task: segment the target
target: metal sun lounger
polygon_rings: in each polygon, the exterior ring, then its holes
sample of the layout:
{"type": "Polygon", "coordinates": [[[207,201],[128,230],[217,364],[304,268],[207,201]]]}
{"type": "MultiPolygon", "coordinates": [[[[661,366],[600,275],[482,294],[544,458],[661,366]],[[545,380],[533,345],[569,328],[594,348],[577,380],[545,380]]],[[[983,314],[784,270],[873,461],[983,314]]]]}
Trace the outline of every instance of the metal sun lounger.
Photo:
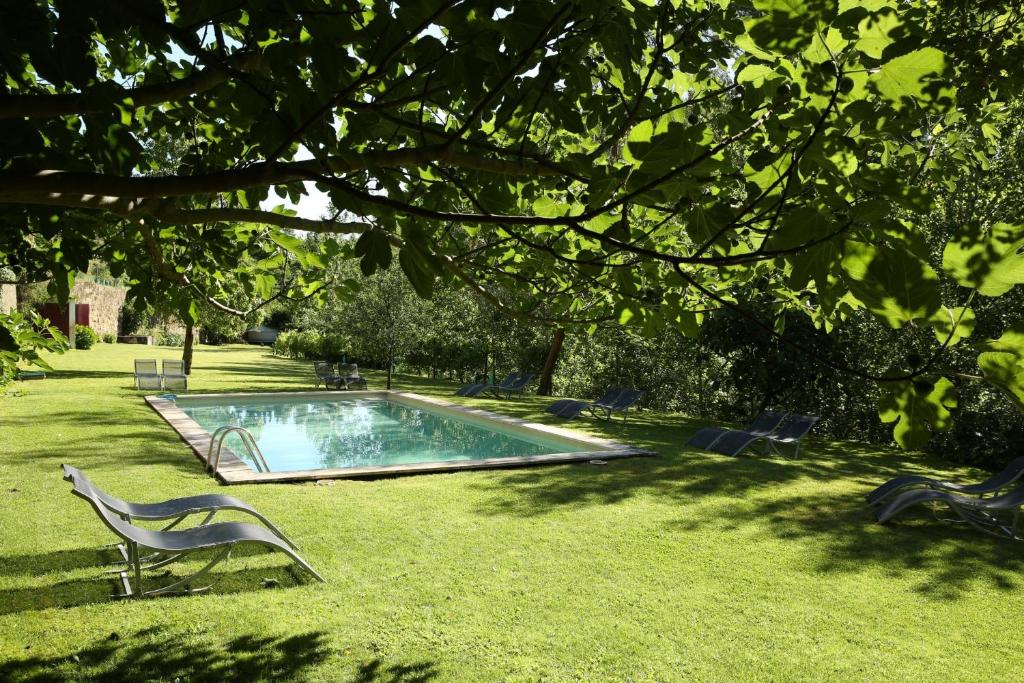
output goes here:
{"type": "Polygon", "coordinates": [[[623,389],[619,395],[612,401],[607,402],[599,400],[588,405],[587,408],[595,418],[603,419],[609,422],[615,412],[623,412],[623,422],[625,423],[628,417],[628,409],[643,397],[644,392],[630,389],[623,389]]]}
{"type": "Polygon", "coordinates": [[[519,373],[516,371],[510,373],[500,382],[496,384],[485,384],[485,390],[492,392],[497,396],[499,396],[499,392],[503,391],[512,386],[519,379],[519,373]]]}
{"type": "Polygon", "coordinates": [[[212,584],[199,588],[191,588],[192,583],[203,577],[219,563],[229,558],[234,546],[241,544],[257,544],[267,546],[285,553],[299,566],[322,582],[323,578],[279,537],[264,527],[240,522],[226,522],[203,525],[183,530],[151,530],[138,527],[122,519],[107,508],[95,491],[78,482],[72,492],[90,503],[105,525],[117,536],[123,540],[128,552],[129,569],[134,577],[133,583],[128,571],[119,573],[124,592],[120,597],[150,597],[165,595],[197,593],[209,589],[212,584]],[[140,552],[143,548],[155,551],[167,558],[144,568],[151,569],[165,566],[200,551],[219,550],[217,554],[198,571],[162,587],[143,591],[142,577],[143,563],[140,552]]]}
{"type": "Polygon", "coordinates": [[[367,382],[359,373],[357,364],[351,363],[347,364],[338,364],[338,375],[341,384],[343,384],[346,390],[350,389],[354,386],[364,390],[367,388],[367,382]]]}
{"type": "Polygon", "coordinates": [[[977,498],[955,495],[949,492],[932,489],[918,489],[905,491],[874,511],[878,523],[883,524],[910,507],[927,503],[941,503],[947,505],[958,515],[959,519],[942,521],[964,522],[986,533],[1015,540],[1023,540],[1018,531],[1021,514],[1021,508],[1024,503],[1024,484],[1007,493],[991,498],[977,498]]]}
{"type": "MultiPolygon", "coordinates": [[[[591,406],[591,402],[568,399],[560,399],[547,407],[545,411],[560,417],[568,419],[574,419],[591,406]]],[[[626,389],[618,388],[610,388],[598,399],[592,404],[603,403],[614,403],[623,393],[626,389]]]]}
{"type": "Polygon", "coordinates": [[[314,361],[315,387],[318,388],[322,382],[325,388],[329,388],[333,385],[334,389],[340,389],[344,380],[337,374],[333,363],[322,361],[314,361]]]}
{"type": "Polygon", "coordinates": [[[757,441],[764,440],[768,448],[775,449],[776,444],[795,444],[794,458],[798,457],[801,440],[810,430],[819,419],[815,416],[790,415],[787,421],[774,432],[769,434],[754,434],[744,430],[733,430],[728,432],[715,441],[709,450],[726,455],[735,456],[757,441]]]}
{"type": "Polygon", "coordinates": [[[909,489],[926,488],[961,494],[983,496],[987,494],[995,494],[1024,477],[1024,456],[1014,459],[1000,472],[979,483],[971,484],[960,484],[943,481],[920,475],[903,475],[889,480],[865,496],[871,506],[881,505],[888,499],[909,489]]]}
{"type": "Polygon", "coordinates": [[[458,396],[466,396],[470,397],[477,396],[487,389],[488,385],[484,383],[470,383],[462,386],[453,393],[458,396]]]}
{"type": "Polygon", "coordinates": [[[168,360],[166,359],[162,361],[162,380],[164,389],[176,389],[188,392],[187,391],[188,376],[184,371],[184,365],[183,361],[177,360],[168,360]]]}
{"type": "Polygon", "coordinates": [[[532,380],[534,375],[530,373],[525,373],[516,377],[512,381],[501,386],[491,388],[496,397],[500,398],[500,394],[504,393],[506,399],[511,397],[513,393],[523,394],[526,388],[532,380]]]}
{"type": "Polygon", "coordinates": [[[159,530],[164,531],[172,529],[191,515],[202,514],[206,515],[198,525],[206,525],[218,511],[235,511],[248,514],[258,519],[287,544],[297,550],[296,546],[270,521],[247,503],[235,497],[224,494],[201,494],[154,503],[137,503],[126,501],[111,495],[98,487],[81,470],[63,463],[64,479],[70,482],[80,495],[92,493],[111,511],[127,522],[173,520],[159,530]]]}
{"type": "Polygon", "coordinates": [[[158,371],[157,362],[155,359],[136,359],[134,362],[134,376],[135,388],[143,390],[159,390],[163,388],[162,378],[158,371]]]}
{"type": "MultiPolygon", "coordinates": [[[[776,430],[789,413],[780,411],[762,411],[754,420],[747,429],[743,430],[749,434],[754,434],[764,436],[771,434],[776,430]]],[[[691,437],[685,445],[705,450],[709,450],[723,435],[736,430],[720,427],[705,427],[697,430],[691,437]]]]}

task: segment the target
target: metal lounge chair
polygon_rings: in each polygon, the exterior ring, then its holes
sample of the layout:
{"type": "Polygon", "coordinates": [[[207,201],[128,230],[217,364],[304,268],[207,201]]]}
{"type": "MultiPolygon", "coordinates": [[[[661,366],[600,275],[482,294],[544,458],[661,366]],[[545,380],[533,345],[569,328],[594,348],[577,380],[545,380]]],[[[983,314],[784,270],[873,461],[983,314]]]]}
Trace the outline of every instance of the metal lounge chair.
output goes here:
{"type": "Polygon", "coordinates": [[[488,388],[488,384],[484,383],[471,383],[462,386],[453,393],[458,396],[474,397],[479,395],[488,388]]]}
{"type": "Polygon", "coordinates": [[[629,389],[623,389],[619,396],[610,402],[597,401],[589,405],[588,409],[595,418],[602,419],[609,422],[615,412],[622,412],[624,424],[628,416],[628,409],[639,401],[643,396],[645,392],[629,389]]]}
{"type": "Polygon", "coordinates": [[[200,579],[221,562],[229,558],[234,547],[241,544],[257,544],[267,546],[285,553],[300,567],[322,582],[325,580],[285,542],[266,528],[242,522],[226,522],[204,525],[182,530],[151,530],[138,527],[122,519],[108,509],[92,489],[76,486],[72,492],[90,503],[105,525],[117,536],[122,539],[128,551],[129,565],[133,580],[127,571],[119,573],[124,592],[118,597],[152,597],[165,595],[197,593],[209,589],[213,583],[199,588],[192,588],[193,583],[200,579]],[[219,550],[210,561],[199,570],[167,585],[155,589],[143,590],[143,561],[140,555],[142,549],[153,550],[167,558],[144,568],[151,569],[162,567],[201,551],[219,550]]]}
{"type": "MultiPolygon", "coordinates": [[[[590,402],[571,399],[560,399],[546,408],[545,411],[566,419],[573,419],[577,417],[585,410],[591,406],[590,402]]],[[[625,390],[620,388],[611,388],[604,393],[595,403],[613,403],[625,390]]]]}
{"type": "Polygon", "coordinates": [[[351,363],[347,364],[338,364],[338,374],[341,384],[343,384],[346,390],[356,387],[363,390],[367,389],[367,381],[359,375],[358,364],[351,363]]]}
{"type": "Polygon", "coordinates": [[[331,388],[340,389],[343,382],[341,378],[336,371],[333,363],[322,361],[314,361],[315,385],[317,389],[322,383],[325,388],[331,388]]]}
{"type": "Polygon", "coordinates": [[[911,489],[923,488],[981,497],[988,494],[997,494],[1024,476],[1024,456],[1014,459],[1000,472],[979,483],[973,484],[960,484],[943,481],[920,475],[903,475],[889,480],[865,496],[871,506],[881,505],[890,498],[911,489]]]}
{"type": "Polygon", "coordinates": [[[134,362],[134,380],[136,389],[147,390],[159,390],[163,388],[162,382],[162,378],[158,371],[157,362],[155,359],[136,359],[134,362]]]}
{"type": "Polygon", "coordinates": [[[137,503],[126,501],[111,495],[98,487],[81,470],[66,464],[62,464],[63,478],[71,483],[80,496],[92,494],[111,511],[126,521],[152,521],[173,520],[159,530],[164,531],[172,529],[191,515],[206,514],[199,525],[207,525],[218,511],[235,511],[248,514],[258,519],[282,540],[296,550],[296,546],[270,521],[247,503],[230,495],[220,494],[201,494],[154,503],[137,503]]]}
{"type": "Polygon", "coordinates": [[[499,389],[494,393],[498,397],[502,391],[505,395],[505,399],[510,398],[512,394],[523,394],[526,388],[533,379],[534,375],[530,373],[523,373],[503,389],[499,389]]]}
{"type": "Polygon", "coordinates": [[[490,383],[485,386],[486,390],[495,393],[496,396],[502,391],[511,386],[515,383],[519,376],[519,372],[515,371],[510,373],[500,382],[496,384],[490,383]]]}
{"type": "MultiPolygon", "coordinates": [[[[559,399],[545,408],[545,412],[558,416],[563,417],[562,412],[570,409],[579,404],[583,404],[585,407],[585,402],[573,400],[574,399],[559,399]]],[[[576,412],[577,416],[579,411],[576,412]]]]}
{"type": "Polygon", "coordinates": [[[162,361],[162,380],[164,389],[175,389],[187,392],[188,377],[184,370],[184,365],[183,361],[177,360],[168,360],[166,359],[162,361]]]}
{"type": "Polygon", "coordinates": [[[755,434],[742,430],[731,430],[715,441],[709,450],[726,455],[735,456],[754,443],[763,440],[766,444],[766,448],[778,451],[776,446],[780,444],[795,444],[794,458],[799,457],[800,442],[820,418],[814,416],[790,415],[786,422],[781,425],[775,432],[768,434],[755,434]]]}
{"type": "MultiPolygon", "coordinates": [[[[788,414],[787,412],[775,411],[764,411],[757,416],[747,429],[743,430],[750,434],[765,435],[773,433],[779,426],[788,414]]],[[[735,430],[719,427],[706,427],[698,430],[691,436],[685,445],[705,450],[710,449],[723,435],[735,430]]]]}
{"type": "Polygon", "coordinates": [[[561,418],[571,419],[576,418],[585,410],[589,409],[593,406],[597,406],[602,407],[615,405],[623,396],[629,390],[622,388],[609,388],[600,398],[593,402],[581,401],[569,399],[562,399],[554,403],[545,410],[561,418]]]}
{"type": "Polygon", "coordinates": [[[919,489],[904,491],[882,506],[875,509],[875,516],[878,523],[883,524],[909,508],[928,503],[938,503],[945,504],[957,514],[959,519],[943,521],[963,522],[989,534],[1016,540],[1023,540],[1019,532],[1021,509],[1024,504],[1024,484],[1005,494],[990,498],[976,498],[956,495],[950,492],[931,489],[919,489]]]}

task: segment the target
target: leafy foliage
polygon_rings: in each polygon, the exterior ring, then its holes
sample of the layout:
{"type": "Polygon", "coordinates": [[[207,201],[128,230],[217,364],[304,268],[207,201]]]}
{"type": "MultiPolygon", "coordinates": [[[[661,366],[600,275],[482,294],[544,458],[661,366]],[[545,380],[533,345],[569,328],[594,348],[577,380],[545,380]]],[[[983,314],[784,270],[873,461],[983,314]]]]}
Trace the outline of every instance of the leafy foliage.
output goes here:
{"type": "Polygon", "coordinates": [[[32,312],[26,313],[16,312],[0,313],[0,387],[9,383],[16,377],[19,363],[27,363],[48,370],[52,369],[40,356],[40,351],[63,353],[68,347],[67,340],[55,326],[50,325],[39,314],[32,312]]]}
{"type": "Polygon", "coordinates": [[[100,341],[99,335],[90,327],[76,323],[75,328],[75,345],[76,349],[86,350],[91,348],[100,341]]]}
{"type": "MultiPolygon", "coordinates": [[[[327,274],[334,260],[356,258],[365,277],[400,270],[420,297],[456,283],[514,319],[539,321],[579,330],[611,322],[654,336],[670,331],[695,336],[708,311],[728,308],[780,339],[789,316],[801,316],[832,332],[862,306],[889,328],[947,330],[939,356],[970,329],[949,323],[941,312],[965,308],[973,294],[1005,297],[1020,280],[1018,215],[1004,206],[965,227],[949,245],[933,245],[922,223],[937,207],[937,195],[976,169],[986,172],[1006,154],[1014,102],[1021,96],[1024,31],[1021,8],[1013,4],[876,0],[869,3],[773,0],[646,2],[529,0],[506,7],[473,1],[366,3],[349,9],[314,0],[282,13],[273,4],[111,3],[89,13],[65,3],[18,0],[5,4],[0,56],[0,114],[9,130],[0,145],[0,253],[20,281],[48,280],[61,301],[92,258],[105,260],[139,300],[171,306],[186,323],[201,317],[200,302],[242,317],[275,300],[327,301],[331,295],[327,274]],[[302,219],[276,202],[298,199],[315,187],[329,194],[335,211],[319,220],[302,219]],[[224,303],[239,292],[251,303],[243,309],[224,303]],[[315,243],[297,237],[291,229],[323,234],[315,243]],[[753,305],[760,292],[771,292],[769,307],[753,305]]],[[[897,388],[898,429],[920,434],[916,415],[937,426],[944,400],[933,391],[906,393],[907,382],[943,376],[938,358],[878,372],[843,358],[832,369],[897,388]]],[[[987,381],[1018,371],[1005,363],[982,374],[987,381]]]]}

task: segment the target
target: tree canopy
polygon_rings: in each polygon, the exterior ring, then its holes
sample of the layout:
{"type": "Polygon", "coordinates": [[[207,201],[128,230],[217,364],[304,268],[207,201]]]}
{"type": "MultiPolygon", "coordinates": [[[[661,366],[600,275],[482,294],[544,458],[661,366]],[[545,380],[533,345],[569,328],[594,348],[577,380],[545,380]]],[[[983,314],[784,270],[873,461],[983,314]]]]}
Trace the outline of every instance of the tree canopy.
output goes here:
{"type": "MultiPolygon", "coordinates": [[[[1003,295],[1024,280],[1019,206],[960,226],[935,256],[923,217],[935,208],[935,195],[995,158],[1022,81],[1024,15],[1016,3],[907,0],[611,0],[271,2],[137,0],[91,4],[70,1],[3,0],[0,4],[0,225],[0,253],[19,281],[52,279],[56,295],[66,297],[75,274],[99,256],[133,283],[133,296],[159,298],[171,290],[184,316],[194,316],[198,301],[223,302],[225,281],[237,282],[257,299],[316,297],[329,286],[356,288],[359,283],[324,281],[323,270],[332,258],[357,258],[367,276],[396,262],[419,293],[428,297],[438,278],[459,282],[515,318],[583,328],[605,321],[696,335],[707,311],[727,308],[811,357],[816,351],[785,337],[785,316],[802,315],[828,331],[861,307],[892,329],[933,328],[936,340],[930,355],[895,359],[887,373],[868,373],[854,359],[821,361],[892,387],[879,410],[903,446],[918,446],[931,428],[945,428],[956,394],[942,357],[948,346],[971,343],[972,300],[1003,295]],[[318,220],[298,217],[275,200],[297,200],[313,186],[329,194],[335,212],[318,220]],[[156,153],[167,139],[185,147],[170,172],[156,153]],[[768,295],[769,311],[747,305],[751,290],[768,295]],[[325,234],[312,251],[294,229],[325,234]]],[[[1024,321],[994,339],[977,341],[979,374],[1024,406],[1024,321]]]]}

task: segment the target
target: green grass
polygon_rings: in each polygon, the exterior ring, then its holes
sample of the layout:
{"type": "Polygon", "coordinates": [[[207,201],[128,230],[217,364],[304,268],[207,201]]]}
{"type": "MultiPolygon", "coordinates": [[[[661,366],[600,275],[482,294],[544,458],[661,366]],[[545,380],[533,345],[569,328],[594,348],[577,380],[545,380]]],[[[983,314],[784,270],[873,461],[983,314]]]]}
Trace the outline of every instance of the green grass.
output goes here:
{"type": "MultiPolygon", "coordinates": [[[[1016,680],[1024,662],[1019,641],[1022,547],[913,514],[891,528],[873,525],[862,497],[873,485],[900,470],[937,471],[968,480],[981,473],[852,443],[812,443],[801,461],[756,457],[734,459],[687,450],[681,445],[700,423],[678,415],[643,413],[626,427],[576,420],[574,427],[659,451],[659,457],[609,462],[607,466],[574,465],[312,484],[218,487],[187,448],[130,386],[134,357],[171,357],[177,350],[105,345],[53,358],[58,371],[46,380],[23,383],[24,395],[0,398],[0,680],[293,680],[421,681],[430,680],[874,680],[943,678],[981,680],[1016,680]],[[143,601],[111,602],[112,581],[101,573],[112,538],[84,502],[71,496],[57,466],[66,461],[81,467],[101,486],[128,499],[142,500],[226,490],[252,503],[281,526],[328,581],[323,585],[299,579],[281,554],[252,551],[220,566],[222,580],[209,595],[143,601]],[[280,587],[261,588],[263,578],[278,579],[280,587]]],[[[310,364],[274,358],[265,350],[246,347],[198,348],[191,383],[194,392],[309,389],[310,364]]],[[[540,396],[507,402],[466,399],[474,405],[548,422],[540,396]]],[[[427,394],[450,395],[451,385],[400,376],[399,387],[427,394]]]]}

